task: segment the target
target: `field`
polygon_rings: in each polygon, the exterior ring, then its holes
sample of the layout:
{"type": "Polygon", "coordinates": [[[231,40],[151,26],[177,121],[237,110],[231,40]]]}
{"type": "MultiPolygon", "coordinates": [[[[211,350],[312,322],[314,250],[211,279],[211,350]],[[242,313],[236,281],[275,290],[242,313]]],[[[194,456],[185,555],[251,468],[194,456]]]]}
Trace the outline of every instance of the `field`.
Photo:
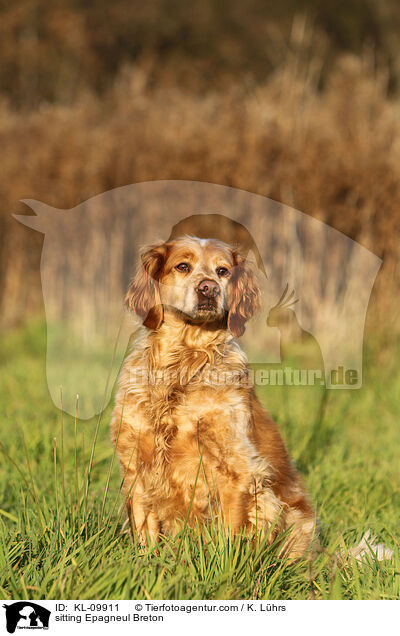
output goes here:
{"type": "Polygon", "coordinates": [[[162,541],[157,550],[145,551],[133,545],[127,532],[120,488],[121,478],[109,439],[110,405],[99,419],[83,422],[61,414],[50,401],[45,376],[46,331],[42,321],[7,333],[0,346],[0,419],[1,425],[0,484],[0,596],[4,599],[123,599],[127,598],[148,599],[394,599],[400,596],[399,514],[400,506],[400,428],[398,424],[400,393],[400,372],[396,363],[400,349],[400,341],[389,347],[382,339],[367,337],[364,358],[364,387],[358,391],[323,391],[319,388],[270,388],[261,392],[261,399],[276,420],[309,489],[320,520],[322,550],[311,566],[307,560],[292,565],[278,558],[276,546],[248,542],[245,537],[230,542],[216,525],[200,533],[184,531],[176,538],[162,541]],[[380,563],[372,553],[359,565],[345,550],[358,543],[368,529],[384,544],[395,551],[392,559],[380,563]]]}
{"type": "MultiPolygon", "coordinates": [[[[400,4],[394,0],[323,0],[247,0],[192,0],[112,0],[17,0],[0,7],[0,143],[2,150],[0,191],[0,596],[4,599],[262,599],[400,599],[400,429],[399,310],[400,180],[400,4]],[[202,531],[186,530],[174,539],[163,539],[156,549],[145,550],[132,543],[126,525],[118,463],[109,440],[110,403],[100,418],[84,421],[62,413],[53,405],[46,379],[46,328],[43,303],[46,285],[52,300],[45,305],[48,322],[67,319],[95,342],[98,333],[115,333],[107,312],[120,305],[135,263],[141,230],[168,235],[178,210],[172,198],[170,219],[163,197],[151,207],[109,204],[99,208],[99,215],[52,233],[44,223],[34,232],[11,216],[32,213],[23,200],[36,200],[69,212],[100,193],[116,193],[115,203],[123,200],[115,189],[159,180],[216,184],[263,196],[317,219],[373,252],[382,262],[369,302],[364,345],[363,387],[359,390],[325,390],[320,387],[259,387],[259,396],[276,421],[317,508],[322,549],[314,561],[290,563],[278,557],[279,547],[243,537],[228,541],[217,523],[202,531]],[[381,562],[371,549],[361,564],[350,551],[369,530],[372,542],[393,549],[393,558],[381,562]]],[[[308,317],[329,318],[337,347],[337,327],[355,325],[340,313],[350,297],[352,306],[359,304],[367,272],[349,257],[350,252],[330,249],[313,237],[307,244],[296,220],[264,233],[264,219],[245,204],[236,220],[248,227],[271,275],[265,290],[278,297],[287,284],[294,289],[299,271],[310,287],[294,291],[303,296],[308,317]],[[312,277],[303,267],[309,244],[316,246],[312,277]],[[338,273],[336,287],[324,273],[338,273]]],[[[70,411],[67,407],[67,375],[79,385],[82,414],[87,380],[94,387],[95,371],[83,364],[83,381],[76,370],[77,346],[69,358],[48,338],[53,367],[63,372],[65,410],[73,414],[75,386],[70,411]]],[[[253,355],[266,350],[256,327],[253,355]]],[[[181,198],[189,216],[200,211],[181,198]]]]}

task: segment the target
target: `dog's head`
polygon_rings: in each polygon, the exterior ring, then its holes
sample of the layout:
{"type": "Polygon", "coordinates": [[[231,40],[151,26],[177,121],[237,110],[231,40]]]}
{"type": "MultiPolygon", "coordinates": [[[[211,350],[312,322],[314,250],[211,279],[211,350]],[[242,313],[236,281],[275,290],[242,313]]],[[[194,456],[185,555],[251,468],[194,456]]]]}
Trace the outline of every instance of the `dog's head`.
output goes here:
{"type": "Polygon", "coordinates": [[[208,323],[225,324],[236,338],[244,333],[246,322],[260,306],[260,292],[255,280],[255,274],[252,264],[243,258],[237,250],[217,239],[201,239],[194,237],[181,237],[145,248],[142,253],[139,268],[129,287],[126,298],[126,306],[142,318],[144,325],[155,330],[161,325],[166,311],[173,312],[185,321],[197,324],[208,323]]]}

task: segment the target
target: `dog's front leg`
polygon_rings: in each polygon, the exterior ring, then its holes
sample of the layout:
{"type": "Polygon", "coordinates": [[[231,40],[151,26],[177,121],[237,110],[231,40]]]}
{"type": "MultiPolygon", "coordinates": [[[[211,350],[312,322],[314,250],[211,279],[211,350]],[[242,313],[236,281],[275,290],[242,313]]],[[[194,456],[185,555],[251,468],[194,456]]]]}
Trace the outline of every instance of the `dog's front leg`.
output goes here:
{"type": "Polygon", "coordinates": [[[227,536],[230,532],[234,535],[239,533],[240,529],[246,526],[247,521],[248,499],[249,499],[248,494],[245,489],[236,484],[232,484],[232,482],[224,479],[224,483],[220,485],[219,491],[219,495],[225,529],[227,536]]]}
{"type": "Polygon", "coordinates": [[[160,530],[160,524],[156,513],[149,507],[145,497],[144,485],[140,476],[136,475],[135,481],[129,484],[129,479],[124,487],[126,494],[126,506],[130,527],[131,533],[133,540],[137,535],[141,543],[146,546],[153,542],[157,541],[160,530]]]}

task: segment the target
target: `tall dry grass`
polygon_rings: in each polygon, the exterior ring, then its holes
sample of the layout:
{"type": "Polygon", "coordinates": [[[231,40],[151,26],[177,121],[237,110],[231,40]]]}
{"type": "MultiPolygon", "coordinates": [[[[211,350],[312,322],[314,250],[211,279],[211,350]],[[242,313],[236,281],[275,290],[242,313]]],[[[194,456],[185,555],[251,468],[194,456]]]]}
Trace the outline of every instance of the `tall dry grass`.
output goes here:
{"type": "Polygon", "coordinates": [[[42,236],[20,226],[9,216],[13,212],[27,212],[17,201],[22,198],[35,198],[61,208],[69,208],[96,194],[121,185],[155,179],[184,179],[214,182],[266,195],[314,216],[340,230],[385,259],[375,289],[381,308],[390,308],[398,288],[398,252],[400,225],[400,107],[398,100],[388,98],[387,74],[376,72],[367,58],[344,57],[339,60],[323,92],[318,91],[321,64],[317,58],[300,64],[298,56],[288,56],[264,84],[252,87],[239,84],[222,93],[210,92],[202,96],[184,91],[185,87],[161,88],[153,85],[148,72],[141,66],[124,68],[112,86],[101,98],[89,92],[82,93],[73,105],[43,104],[34,111],[22,116],[3,103],[0,109],[0,141],[3,157],[0,178],[1,270],[1,321],[6,325],[25,318],[42,307],[39,266],[42,236]]]}

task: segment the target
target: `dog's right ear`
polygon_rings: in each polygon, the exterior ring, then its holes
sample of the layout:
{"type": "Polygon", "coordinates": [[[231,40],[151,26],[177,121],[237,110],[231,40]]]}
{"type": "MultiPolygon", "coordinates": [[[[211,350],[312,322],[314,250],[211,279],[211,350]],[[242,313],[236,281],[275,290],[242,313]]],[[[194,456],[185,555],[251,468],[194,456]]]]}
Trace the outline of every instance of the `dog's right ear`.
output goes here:
{"type": "Polygon", "coordinates": [[[142,319],[145,326],[151,329],[157,329],[161,324],[163,320],[163,306],[162,308],[159,286],[159,280],[165,260],[167,248],[165,244],[158,244],[145,248],[141,255],[141,262],[134,277],[129,286],[125,300],[125,304],[128,309],[136,313],[142,319]]]}

